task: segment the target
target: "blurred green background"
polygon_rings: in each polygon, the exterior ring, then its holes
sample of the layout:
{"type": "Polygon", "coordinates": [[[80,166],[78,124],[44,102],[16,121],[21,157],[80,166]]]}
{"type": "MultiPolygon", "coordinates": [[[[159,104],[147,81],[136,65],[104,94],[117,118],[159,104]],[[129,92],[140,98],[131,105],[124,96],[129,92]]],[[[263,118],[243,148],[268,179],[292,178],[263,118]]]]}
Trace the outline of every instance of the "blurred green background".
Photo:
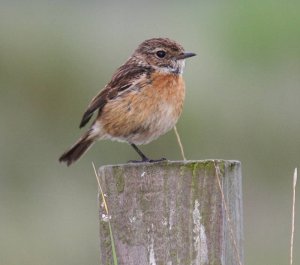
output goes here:
{"type": "MultiPolygon", "coordinates": [[[[245,253],[245,264],[287,264],[289,260],[289,247],[291,218],[292,178],[294,168],[300,165],[300,2],[294,1],[187,1],[15,1],[1,0],[0,5],[0,115],[1,119],[0,156],[0,265],[100,264],[98,256],[99,241],[98,236],[97,185],[91,164],[92,160],[97,166],[120,163],[137,158],[135,152],[125,144],[100,141],[80,162],[69,168],[57,162],[60,154],[75,141],[82,132],[77,128],[82,114],[90,100],[109,80],[114,70],[123,63],[141,41],[148,38],[162,36],[177,40],[189,51],[197,52],[198,56],[187,61],[185,75],[187,92],[184,111],[178,126],[188,159],[224,158],[241,160],[243,167],[245,253]]],[[[174,134],[171,132],[141,149],[152,158],[164,156],[174,160],[182,159],[174,134]]],[[[300,264],[300,196],[299,183],[296,206],[296,224],[294,264],[300,264]]]]}

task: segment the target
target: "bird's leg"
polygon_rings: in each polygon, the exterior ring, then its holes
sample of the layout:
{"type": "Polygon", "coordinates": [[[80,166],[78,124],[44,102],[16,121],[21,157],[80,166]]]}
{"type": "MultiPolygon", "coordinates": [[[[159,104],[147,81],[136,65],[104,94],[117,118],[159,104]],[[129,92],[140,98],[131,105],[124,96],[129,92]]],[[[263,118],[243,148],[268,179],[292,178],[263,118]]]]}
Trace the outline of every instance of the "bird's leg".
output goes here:
{"type": "Polygon", "coordinates": [[[139,161],[133,160],[127,161],[133,163],[148,162],[158,162],[166,160],[166,158],[163,158],[156,160],[149,159],[145,154],[144,156],[143,152],[134,144],[132,143],[130,144],[139,155],[139,156],[143,159],[139,161]]]}
{"type": "Polygon", "coordinates": [[[139,155],[142,159],[141,161],[135,161],[138,162],[149,162],[150,160],[150,159],[146,157],[143,153],[136,145],[131,143],[131,145],[134,149],[139,155]]]}

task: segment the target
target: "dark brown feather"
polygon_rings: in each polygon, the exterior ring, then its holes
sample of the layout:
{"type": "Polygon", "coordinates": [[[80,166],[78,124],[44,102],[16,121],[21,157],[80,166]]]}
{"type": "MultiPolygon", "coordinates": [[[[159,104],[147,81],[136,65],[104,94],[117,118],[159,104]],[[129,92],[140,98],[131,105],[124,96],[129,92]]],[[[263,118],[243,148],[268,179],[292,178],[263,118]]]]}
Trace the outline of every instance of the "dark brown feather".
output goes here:
{"type": "Polygon", "coordinates": [[[68,150],[59,158],[59,162],[65,162],[68,166],[79,159],[90,147],[94,142],[96,140],[92,137],[90,137],[90,132],[87,132],[68,150]]]}
{"type": "Polygon", "coordinates": [[[92,100],[84,114],[80,123],[80,128],[86,125],[94,113],[98,109],[100,113],[97,115],[101,115],[101,110],[109,100],[116,98],[120,92],[124,91],[131,88],[133,84],[129,81],[138,80],[139,77],[144,74],[149,74],[155,70],[150,67],[140,66],[135,64],[131,64],[129,60],[117,70],[112,79],[104,89],[97,95],[92,100]]]}

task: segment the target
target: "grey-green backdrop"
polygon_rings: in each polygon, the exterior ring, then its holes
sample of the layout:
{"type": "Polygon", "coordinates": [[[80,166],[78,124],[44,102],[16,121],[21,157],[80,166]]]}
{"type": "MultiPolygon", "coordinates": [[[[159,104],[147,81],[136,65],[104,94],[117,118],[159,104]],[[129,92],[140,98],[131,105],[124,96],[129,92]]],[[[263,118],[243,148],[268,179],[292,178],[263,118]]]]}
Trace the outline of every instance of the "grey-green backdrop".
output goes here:
{"type": "MultiPolygon", "coordinates": [[[[241,1],[91,1],[14,1],[2,0],[0,4],[0,254],[0,265],[99,264],[98,251],[99,245],[97,203],[97,186],[91,163],[99,165],[120,163],[137,158],[133,150],[125,144],[109,142],[99,142],[80,162],[69,168],[56,162],[59,156],[81,133],[78,127],[81,116],[90,100],[109,80],[114,70],[123,63],[139,43],[145,39],[159,36],[172,38],[183,44],[187,50],[195,52],[199,55],[187,61],[185,72],[187,91],[184,111],[178,126],[188,159],[224,158],[241,160],[243,167],[244,214],[245,242],[245,264],[288,264],[289,254],[292,173],[300,160],[300,2],[263,0],[241,1]]],[[[174,160],[181,159],[174,132],[170,132],[142,149],[151,157],[167,157],[174,160]]],[[[298,185],[295,245],[295,250],[300,248],[300,193],[298,185]]],[[[300,253],[295,251],[294,264],[300,264],[300,253]]]]}

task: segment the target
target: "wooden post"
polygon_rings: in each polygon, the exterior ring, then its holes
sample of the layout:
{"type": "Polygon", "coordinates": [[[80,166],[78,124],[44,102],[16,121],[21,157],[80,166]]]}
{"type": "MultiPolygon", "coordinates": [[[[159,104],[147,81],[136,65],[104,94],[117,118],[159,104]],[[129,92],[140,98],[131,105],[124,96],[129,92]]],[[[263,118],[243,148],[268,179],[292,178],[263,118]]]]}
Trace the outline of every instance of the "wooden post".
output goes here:
{"type": "Polygon", "coordinates": [[[200,265],[204,264],[237,265],[243,264],[243,251],[242,206],[241,167],[239,161],[211,160],[203,161],[187,161],[131,164],[104,166],[99,169],[100,181],[108,208],[108,217],[104,206],[101,193],[99,191],[100,227],[100,253],[102,265],[113,264],[113,247],[115,247],[118,265],[200,265]],[[112,245],[112,236],[114,241],[112,245]]]}

